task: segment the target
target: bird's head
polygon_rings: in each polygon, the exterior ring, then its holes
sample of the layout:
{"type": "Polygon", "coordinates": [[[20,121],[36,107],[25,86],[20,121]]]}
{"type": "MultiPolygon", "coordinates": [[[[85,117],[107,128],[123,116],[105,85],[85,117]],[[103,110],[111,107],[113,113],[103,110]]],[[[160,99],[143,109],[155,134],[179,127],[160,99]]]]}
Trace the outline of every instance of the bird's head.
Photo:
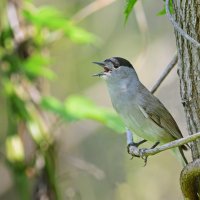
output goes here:
{"type": "Polygon", "coordinates": [[[114,57],[107,59],[102,62],[93,62],[93,63],[98,65],[104,69],[105,70],[99,73],[93,75],[96,76],[98,76],[103,78],[104,79],[109,82],[122,81],[125,79],[134,78],[138,79],[137,75],[131,63],[127,60],[123,58],[119,57],[114,57]]]}

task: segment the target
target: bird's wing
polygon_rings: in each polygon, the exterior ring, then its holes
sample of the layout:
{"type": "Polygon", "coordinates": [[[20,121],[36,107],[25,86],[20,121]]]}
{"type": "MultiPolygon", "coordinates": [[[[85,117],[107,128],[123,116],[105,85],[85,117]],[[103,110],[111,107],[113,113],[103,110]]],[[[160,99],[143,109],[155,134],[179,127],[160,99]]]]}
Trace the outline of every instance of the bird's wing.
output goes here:
{"type": "Polygon", "coordinates": [[[169,112],[165,109],[157,107],[157,108],[152,109],[148,109],[148,107],[145,107],[139,106],[139,108],[145,117],[150,119],[156,124],[160,127],[164,129],[174,137],[175,139],[182,138],[182,135],[175,121],[169,112]],[[159,111],[160,109],[160,113],[159,111]]]}
{"type": "Polygon", "coordinates": [[[145,99],[143,98],[138,99],[138,102],[139,108],[146,118],[148,117],[156,124],[160,127],[164,129],[176,139],[182,138],[183,137],[179,128],[177,124],[172,116],[169,112],[159,100],[149,92],[146,88],[141,88],[143,89],[142,92],[145,93],[146,98],[145,99]]]}

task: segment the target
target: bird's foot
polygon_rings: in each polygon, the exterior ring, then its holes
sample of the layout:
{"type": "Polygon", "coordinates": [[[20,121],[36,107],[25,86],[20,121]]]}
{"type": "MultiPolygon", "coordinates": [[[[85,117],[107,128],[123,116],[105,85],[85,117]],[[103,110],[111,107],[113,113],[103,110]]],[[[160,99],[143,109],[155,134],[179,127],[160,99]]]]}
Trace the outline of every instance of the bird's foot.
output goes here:
{"type": "MultiPolygon", "coordinates": [[[[130,147],[136,149],[138,149],[139,146],[147,141],[148,140],[141,140],[141,141],[136,143],[132,142],[127,145],[127,151],[130,155],[131,154],[130,151],[130,147]]],[[[134,154],[136,155],[132,155],[132,159],[134,157],[139,157],[141,156],[134,154]]]]}
{"type": "Polygon", "coordinates": [[[136,143],[134,142],[129,143],[127,146],[128,149],[130,146],[138,147],[142,144],[146,142],[148,140],[143,139],[145,140],[142,140],[136,143]]]}
{"type": "Polygon", "coordinates": [[[153,149],[161,143],[159,141],[155,143],[150,149],[153,149]]]}
{"type": "Polygon", "coordinates": [[[145,151],[149,149],[145,148],[142,148],[140,149],[139,150],[139,157],[143,159],[144,161],[144,168],[146,166],[147,162],[148,156],[145,155],[145,151]]]}
{"type": "MultiPolygon", "coordinates": [[[[146,166],[147,162],[148,156],[144,155],[146,154],[146,150],[148,150],[148,148],[143,148],[139,149],[139,157],[141,157],[144,161],[144,166],[146,166]]],[[[160,143],[161,142],[157,142],[149,149],[152,149],[159,145],[160,143]]]]}

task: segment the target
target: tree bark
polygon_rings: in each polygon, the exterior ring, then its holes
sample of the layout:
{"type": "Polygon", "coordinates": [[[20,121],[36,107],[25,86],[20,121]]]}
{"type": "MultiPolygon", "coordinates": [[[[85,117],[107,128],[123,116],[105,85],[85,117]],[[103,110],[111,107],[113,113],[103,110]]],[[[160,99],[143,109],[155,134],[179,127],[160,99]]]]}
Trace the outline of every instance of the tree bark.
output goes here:
{"type": "MultiPolygon", "coordinates": [[[[195,47],[191,42],[180,35],[180,33],[175,30],[175,35],[178,54],[178,73],[180,80],[180,89],[182,104],[183,104],[186,117],[187,124],[189,135],[194,134],[200,131],[200,48],[195,47]]],[[[173,0],[174,14],[174,19],[185,32],[197,41],[200,42],[200,0],[173,0]]],[[[182,190],[186,198],[193,199],[199,199],[197,193],[200,193],[200,183],[199,179],[200,169],[199,162],[195,162],[199,164],[188,166],[191,170],[196,170],[195,178],[189,180],[184,177],[188,177],[185,173],[184,168],[181,174],[180,180],[182,185],[186,184],[187,186],[192,188],[191,196],[186,195],[184,190],[182,186],[182,190]],[[189,184],[183,183],[188,181],[190,182],[189,184]]],[[[193,162],[200,158],[200,140],[196,140],[191,144],[192,156],[193,162]]]]}

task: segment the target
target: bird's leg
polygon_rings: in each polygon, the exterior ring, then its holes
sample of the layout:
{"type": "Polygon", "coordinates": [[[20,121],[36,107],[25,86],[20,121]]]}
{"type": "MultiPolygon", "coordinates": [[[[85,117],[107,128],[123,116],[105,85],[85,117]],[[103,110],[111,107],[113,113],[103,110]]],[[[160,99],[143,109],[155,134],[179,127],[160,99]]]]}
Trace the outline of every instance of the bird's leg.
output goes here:
{"type": "Polygon", "coordinates": [[[138,157],[142,158],[144,161],[144,168],[146,166],[147,162],[148,156],[145,156],[144,154],[147,149],[148,148],[143,148],[139,149],[139,156],[138,157]]]}
{"type": "Polygon", "coordinates": [[[133,148],[136,153],[135,154],[131,153],[133,159],[134,155],[136,157],[140,157],[138,154],[139,151],[138,146],[139,146],[148,140],[141,140],[141,141],[136,143],[135,141],[134,143],[133,136],[133,135],[131,131],[127,128],[126,129],[126,134],[127,146],[127,150],[130,155],[130,149],[132,148],[133,151],[133,148]]]}
{"type": "MultiPolygon", "coordinates": [[[[139,158],[140,156],[144,161],[144,168],[146,166],[147,162],[148,156],[144,156],[144,154],[147,149],[148,148],[141,148],[143,149],[139,149],[139,156],[140,154],[139,158]]],[[[159,145],[161,143],[159,141],[155,143],[150,149],[152,149],[159,145]]]]}
{"type": "Polygon", "coordinates": [[[133,146],[138,147],[142,144],[146,142],[148,140],[143,139],[145,140],[142,140],[136,143],[134,142],[132,142],[127,145],[128,147],[133,146]]]}
{"type": "Polygon", "coordinates": [[[161,143],[159,141],[155,143],[151,148],[152,149],[153,149],[161,143]]]}

